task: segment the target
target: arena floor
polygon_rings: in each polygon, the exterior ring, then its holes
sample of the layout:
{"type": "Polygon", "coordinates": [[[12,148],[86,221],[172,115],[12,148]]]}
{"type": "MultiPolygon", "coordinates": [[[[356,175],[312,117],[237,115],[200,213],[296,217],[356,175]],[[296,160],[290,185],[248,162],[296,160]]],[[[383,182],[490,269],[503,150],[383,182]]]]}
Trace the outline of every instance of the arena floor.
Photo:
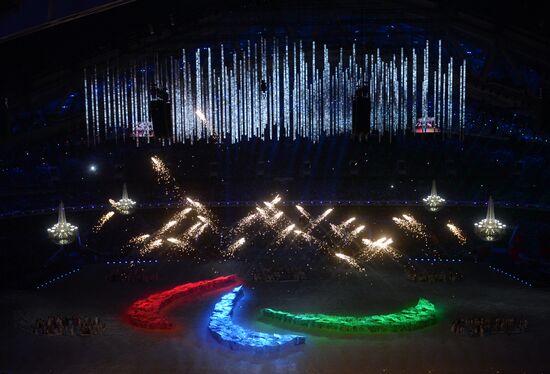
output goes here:
{"type": "Polygon", "coordinates": [[[204,265],[169,263],[156,266],[163,279],[152,283],[116,283],[105,280],[109,265],[87,266],[73,276],[42,290],[31,292],[10,292],[1,294],[0,373],[320,373],[516,373],[520,372],[543,373],[550,370],[547,342],[550,338],[550,294],[543,290],[529,288],[489,270],[485,264],[457,264],[465,279],[455,284],[443,283],[429,284],[408,282],[400,268],[387,264],[368,268],[364,275],[335,279],[255,284],[247,283],[244,297],[235,311],[234,320],[239,324],[263,331],[285,331],[258,321],[258,310],[264,306],[295,312],[321,312],[329,314],[366,314],[394,312],[415,303],[419,297],[426,297],[444,311],[438,325],[421,330],[401,333],[359,337],[306,335],[306,344],[281,352],[266,354],[232,351],[216,342],[207,330],[209,313],[220,294],[182,303],[170,311],[171,318],[179,327],[172,332],[154,332],[132,327],[123,318],[125,309],[138,298],[175,285],[239,271],[238,265],[229,263],[204,265]],[[51,314],[98,316],[108,325],[101,335],[86,337],[32,335],[30,325],[37,318],[45,318],[51,314]],[[454,335],[449,328],[454,318],[474,316],[523,317],[529,320],[527,333],[511,335],[494,335],[481,338],[454,335]]]}

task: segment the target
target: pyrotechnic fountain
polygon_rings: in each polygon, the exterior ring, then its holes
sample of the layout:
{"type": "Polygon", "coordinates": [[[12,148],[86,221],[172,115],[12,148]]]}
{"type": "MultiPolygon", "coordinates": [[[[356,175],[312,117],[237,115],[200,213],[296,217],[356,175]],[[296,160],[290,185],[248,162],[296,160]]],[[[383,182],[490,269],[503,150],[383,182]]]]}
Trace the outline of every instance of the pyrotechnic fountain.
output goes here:
{"type": "Polygon", "coordinates": [[[365,229],[365,225],[360,225],[351,232],[351,236],[354,237],[355,237],[361,232],[365,229]]]}
{"type": "Polygon", "coordinates": [[[302,207],[300,205],[296,205],[296,208],[305,218],[310,219],[311,219],[311,215],[302,207]]]}
{"type": "Polygon", "coordinates": [[[246,240],[244,237],[242,237],[239,239],[234,243],[228,247],[228,253],[231,255],[233,255],[237,249],[241,247],[245,244],[246,240]]]}
{"type": "Polygon", "coordinates": [[[362,240],[365,247],[361,256],[367,260],[371,260],[375,257],[385,254],[389,254],[393,257],[397,257],[400,255],[389,245],[393,243],[393,239],[384,237],[374,241],[366,238],[362,240]]]}
{"type": "Polygon", "coordinates": [[[370,260],[378,256],[384,255],[389,255],[397,259],[400,255],[394,248],[390,246],[393,242],[394,239],[383,237],[375,241],[371,241],[370,239],[364,238],[362,241],[365,246],[363,250],[362,257],[366,259],[366,260],[370,260]]]}
{"type": "Polygon", "coordinates": [[[157,156],[152,156],[151,159],[153,169],[157,175],[157,182],[164,186],[166,195],[171,194],[175,196],[179,194],[180,189],[166,164],[157,156]]]}
{"type": "Polygon", "coordinates": [[[417,221],[412,215],[402,214],[403,218],[395,217],[392,218],[395,224],[396,224],[407,233],[416,238],[421,239],[427,240],[428,236],[425,225],[417,221]]]}
{"type": "Polygon", "coordinates": [[[113,211],[109,211],[101,216],[98,221],[96,225],[94,226],[92,230],[94,233],[98,233],[107,222],[114,216],[115,212],[113,211]]]}
{"type": "Polygon", "coordinates": [[[357,261],[350,256],[346,255],[342,253],[335,253],[335,256],[340,259],[344,261],[350,265],[352,267],[361,272],[365,270],[357,263],[357,261]]]}
{"type": "Polygon", "coordinates": [[[475,233],[479,236],[482,240],[490,242],[497,241],[504,235],[506,229],[506,225],[502,223],[498,220],[495,217],[493,200],[490,196],[488,203],[487,213],[486,218],[474,224],[475,233]]]}
{"type": "MultiPolygon", "coordinates": [[[[308,234],[309,233],[324,220],[331,214],[334,209],[333,208],[329,208],[326,210],[314,220],[310,220],[309,225],[307,229],[308,234]]],[[[303,214],[306,218],[308,213],[304,209],[300,207],[302,209],[297,209],[303,214]]]]}
{"type": "Polygon", "coordinates": [[[79,228],[67,222],[66,219],[63,202],[61,202],[59,206],[58,217],[58,223],[51,227],[47,229],[48,235],[51,241],[59,245],[64,245],[72,243],[75,239],[79,228]]]}
{"type": "Polygon", "coordinates": [[[149,237],[150,239],[150,234],[141,234],[143,235],[136,236],[129,240],[129,244],[143,244],[149,237]]]}
{"type": "Polygon", "coordinates": [[[461,245],[462,245],[466,244],[467,240],[465,235],[461,229],[457,226],[451,223],[448,223],[446,226],[457,239],[461,245]]]}
{"type": "Polygon", "coordinates": [[[424,204],[429,211],[435,212],[439,211],[444,205],[445,203],[445,199],[444,199],[438,195],[437,194],[436,184],[435,180],[433,180],[432,185],[432,187],[430,195],[423,199],[424,204]]]}

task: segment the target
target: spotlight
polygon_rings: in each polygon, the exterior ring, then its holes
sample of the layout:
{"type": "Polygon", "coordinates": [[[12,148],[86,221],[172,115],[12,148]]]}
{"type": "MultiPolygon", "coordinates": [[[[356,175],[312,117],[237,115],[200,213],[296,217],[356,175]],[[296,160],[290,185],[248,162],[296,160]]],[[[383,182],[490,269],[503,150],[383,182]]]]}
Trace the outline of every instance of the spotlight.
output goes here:
{"type": "Polygon", "coordinates": [[[97,169],[97,166],[95,164],[91,164],[89,167],[89,171],[92,173],[96,173],[97,169]]]}

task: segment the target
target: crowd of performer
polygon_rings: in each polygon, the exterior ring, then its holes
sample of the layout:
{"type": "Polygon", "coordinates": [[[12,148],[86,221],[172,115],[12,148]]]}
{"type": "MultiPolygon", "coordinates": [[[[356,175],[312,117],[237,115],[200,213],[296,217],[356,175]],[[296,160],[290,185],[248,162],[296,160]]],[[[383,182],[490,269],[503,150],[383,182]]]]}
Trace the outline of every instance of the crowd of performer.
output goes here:
{"type": "Polygon", "coordinates": [[[113,269],[106,275],[106,279],[113,282],[151,282],[156,281],[160,278],[158,272],[154,271],[147,270],[143,268],[139,267],[133,267],[129,268],[117,268],[113,269]]]}
{"type": "Polygon", "coordinates": [[[305,280],[308,278],[304,270],[299,267],[290,265],[286,266],[268,267],[261,265],[253,267],[250,271],[250,277],[253,281],[260,282],[290,281],[298,281],[305,280]]]}
{"type": "Polygon", "coordinates": [[[405,268],[405,272],[407,279],[416,282],[426,282],[430,283],[443,282],[455,282],[459,281],[463,279],[463,275],[457,271],[447,270],[423,270],[410,266],[405,268]]]}
{"type": "Polygon", "coordinates": [[[59,316],[50,316],[46,319],[37,318],[32,328],[33,335],[60,335],[77,336],[97,335],[103,332],[105,328],[105,324],[99,317],[59,316]]]}
{"type": "Polygon", "coordinates": [[[465,318],[454,320],[451,325],[451,330],[454,334],[482,337],[489,335],[503,333],[508,334],[525,332],[529,323],[526,319],[518,318],[486,318],[482,317],[480,318],[465,318]]]}

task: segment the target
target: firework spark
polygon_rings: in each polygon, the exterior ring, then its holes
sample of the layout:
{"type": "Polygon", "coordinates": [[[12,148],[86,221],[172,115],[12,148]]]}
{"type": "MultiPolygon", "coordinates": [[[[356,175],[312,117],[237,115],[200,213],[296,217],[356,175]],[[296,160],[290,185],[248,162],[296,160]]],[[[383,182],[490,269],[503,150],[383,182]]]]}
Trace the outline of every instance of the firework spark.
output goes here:
{"type": "Polygon", "coordinates": [[[277,195],[270,201],[264,201],[265,209],[259,206],[255,206],[255,210],[237,222],[237,223],[230,231],[234,236],[238,236],[242,235],[246,228],[256,223],[261,223],[276,231],[279,222],[284,222],[280,219],[284,216],[284,213],[276,208],[276,204],[281,201],[281,197],[277,195]]]}
{"type": "Polygon", "coordinates": [[[393,217],[392,220],[402,229],[407,233],[411,235],[416,238],[421,239],[427,240],[428,236],[425,230],[425,225],[419,222],[411,215],[403,214],[402,217],[404,218],[393,217]]]}
{"type": "Polygon", "coordinates": [[[388,248],[389,245],[393,243],[393,239],[384,237],[381,238],[373,242],[368,239],[363,239],[363,243],[365,243],[367,245],[371,245],[375,247],[382,248],[388,248]]]}
{"type": "Polygon", "coordinates": [[[156,240],[151,243],[151,247],[157,247],[161,245],[162,243],[162,239],[158,239],[156,240]]]}
{"type": "Polygon", "coordinates": [[[184,251],[188,251],[192,250],[191,240],[193,239],[196,240],[204,231],[209,225],[210,223],[199,221],[190,226],[181,237],[177,238],[172,237],[165,239],[169,242],[173,244],[180,249],[184,251]]]}
{"type": "Polygon", "coordinates": [[[344,235],[344,233],[340,225],[336,225],[331,223],[330,226],[332,231],[339,237],[343,237],[344,235]]]}
{"type": "Polygon", "coordinates": [[[240,221],[239,222],[237,226],[246,225],[250,224],[253,220],[257,218],[257,214],[255,213],[251,213],[245,217],[240,221]]]}
{"type": "Polygon", "coordinates": [[[413,223],[417,221],[412,216],[405,214],[403,214],[402,217],[407,220],[407,221],[413,223]]]}
{"type": "Polygon", "coordinates": [[[365,229],[365,225],[360,225],[351,232],[351,234],[354,238],[356,236],[365,229]]]}
{"type": "Polygon", "coordinates": [[[351,238],[349,236],[348,232],[346,231],[346,227],[356,220],[356,217],[352,217],[341,223],[342,224],[337,225],[330,223],[330,226],[332,231],[336,236],[337,237],[344,240],[345,242],[349,242],[351,238]]]}
{"type": "Polygon", "coordinates": [[[214,218],[214,214],[203,204],[189,197],[186,197],[187,202],[197,211],[199,219],[205,223],[208,223],[211,228],[215,233],[217,230],[217,223],[214,218]]]}
{"type": "Polygon", "coordinates": [[[98,233],[107,221],[113,217],[115,213],[113,212],[115,211],[109,211],[100,217],[97,224],[93,227],[92,231],[95,233],[98,233]]]}
{"type": "Polygon", "coordinates": [[[131,244],[141,244],[145,242],[150,236],[150,234],[143,234],[138,236],[131,238],[129,242],[131,244]]]}
{"type": "Polygon", "coordinates": [[[345,227],[347,226],[356,220],[356,217],[353,217],[349,218],[349,219],[345,221],[340,224],[341,227],[345,227]]]}
{"type": "Polygon", "coordinates": [[[186,218],[187,214],[193,209],[189,207],[187,207],[176,214],[173,218],[173,220],[180,221],[186,218]]]}
{"type": "Polygon", "coordinates": [[[291,224],[284,229],[282,230],[282,234],[285,234],[286,235],[290,233],[294,229],[295,225],[293,222],[292,224],[291,224]]]}
{"type": "MultiPolygon", "coordinates": [[[[188,207],[183,209],[171,217],[171,219],[166,223],[158,230],[151,236],[147,234],[147,236],[143,235],[141,237],[133,238],[130,242],[130,244],[145,244],[142,248],[140,252],[145,253],[158,246],[161,246],[153,243],[162,243],[162,237],[166,232],[171,230],[182,221],[186,218],[188,214],[192,209],[188,207]],[[149,239],[149,243],[146,244],[144,243],[149,239]],[[161,242],[157,241],[161,240],[161,242]]],[[[172,239],[179,240],[174,238],[168,238],[167,241],[171,243],[182,247],[185,243],[180,241],[179,243],[168,239],[172,239]]]]}
{"type": "Polygon", "coordinates": [[[294,222],[280,231],[277,237],[276,243],[279,244],[294,230],[295,226],[294,222]]]}
{"type": "Polygon", "coordinates": [[[322,220],[326,218],[333,210],[333,208],[330,208],[328,209],[324,212],[323,213],[320,217],[320,220],[322,220]]]}
{"type": "Polygon", "coordinates": [[[197,201],[190,198],[191,197],[186,197],[186,200],[196,209],[198,213],[204,216],[211,217],[212,217],[211,213],[204,205],[197,201]]]}
{"type": "Polygon", "coordinates": [[[463,245],[465,244],[467,240],[463,232],[460,228],[455,225],[451,223],[449,223],[446,225],[451,232],[458,240],[461,245],[463,245]]]}
{"type": "Polygon", "coordinates": [[[364,270],[357,262],[357,261],[350,256],[346,255],[342,253],[335,253],[335,256],[340,259],[344,261],[354,268],[361,272],[365,271],[364,270]]]}
{"type": "Polygon", "coordinates": [[[326,218],[333,210],[333,208],[330,208],[326,210],[314,220],[310,220],[310,223],[307,229],[308,233],[310,232],[326,218]]]}
{"type": "Polygon", "coordinates": [[[284,214],[282,211],[278,211],[272,216],[265,220],[267,225],[271,227],[273,227],[277,222],[283,215],[284,214]]]}
{"type": "Polygon", "coordinates": [[[197,239],[204,231],[209,225],[208,223],[203,223],[198,229],[195,234],[195,239],[197,239]]]}
{"type": "Polygon", "coordinates": [[[362,239],[362,241],[365,246],[363,250],[362,255],[366,260],[370,260],[378,256],[389,255],[395,258],[401,257],[400,255],[391,245],[394,241],[390,238],[383,237],[375,241],[372,241],[366,238],[362,239]]]}
{"type": "Polygon", "coordinates": [[[296,209],[305,217],[308,219],[311,219],[311,215],[302,207],[299,205],[295,205],[296,209]]]}
{"type": "Polygon", "coordinates": [[[271,210],[275,210],[275,205],[281,201],[283,199],[280,197],[281,196],[277,194],[274,199],[273,199],[270,201],[265,201],[263,202],[266,207],[271,210]]]}
{"type": "Polygon", "coordinates": [[[173,227],[177,224],[178,224],[178,220],[170,220],[156,233],[157,236],[162,234],[164,233],[173,227]]]}
{"type": "Polygon", "coordinates": [[[197,201],[190,198],[191,197],[186,197],[186,200],[194,207],[198,210],[200,211],[204,209],[204,205],[197,201]]]}
{"type": "Polygon", "coordinates": [[[159,239],[154,240],[147,244],[144,249],[147,252],[152,250],[152,249],[160,247],[162,245],[163,241],[160,237],[159,239]]]}
{"type": "Polygon", "coordinates": [[[267,218],[268,216],[268,215],[265,210],[259,207],[256,207],[256,209],[262,217],[267,218]]]}
{"type": "Polygon", "coordinates": [[[228,249],[229,254],[233,255],[238,248],[242,247],[245,243],[246,239],[243,237],[239,239],[234,243],[229,246],[228,249]]]}
{"type": "Polygon", "coordinates": [[[311,242],[314,241],[315,238],[311,235],[308,233],[298,229],[295,229],[294,232],[295,233],[297,237],[299,237],[303,239],[307,242],[311,242]]]}
{"type": "Polygon", "coordinates": [[[256,213],[250,213],[245,217],[238,221],[236,225],[230,231],[236,235],[237,235],[241,234],[244,230],[258,219],[258,214],[256,213]]]}
{"type": "Polygon", "coordinates": [[[180,251],[185,252],[189,250],[190,248],[188,237],[184,236],[181,239],[179,238],[170,237],[165,240],[173,245],[171,246],[178,248],[180,251]]]}
{"type": "Polygon", "coordinates": [[[187,230],[186,235],[190,236],[191,235],[195,233],[203,223],[200,221],[198,222],[197,222],[193,225],[187,230]]]}
{"type": "Polygon", "coordinates": [[[188,207],[179,212],[172,216],[170,220],[156,232],[155,236],[157,236],[161,235],[173,227],[178,224],[186,218],[188,213],[193,209],[188,207]]]}
{"type": "Polygon", "coordinates": [[[154,171],[157,173],[157,183],[164,185],[166,191],[164,192],[168,195],[170,192],[178,194],[179,188],[176,183],[170,172],[170,171],[163,161],[157,156],[152,156],[151,159],[153,166],[154,171]]]}
{"type": "Polygon", "coordinates": [[[165,239],[169,242],[177,245],[182,244],[182,241],[176,238],[170,237],[169,238],[165,239]]]}

